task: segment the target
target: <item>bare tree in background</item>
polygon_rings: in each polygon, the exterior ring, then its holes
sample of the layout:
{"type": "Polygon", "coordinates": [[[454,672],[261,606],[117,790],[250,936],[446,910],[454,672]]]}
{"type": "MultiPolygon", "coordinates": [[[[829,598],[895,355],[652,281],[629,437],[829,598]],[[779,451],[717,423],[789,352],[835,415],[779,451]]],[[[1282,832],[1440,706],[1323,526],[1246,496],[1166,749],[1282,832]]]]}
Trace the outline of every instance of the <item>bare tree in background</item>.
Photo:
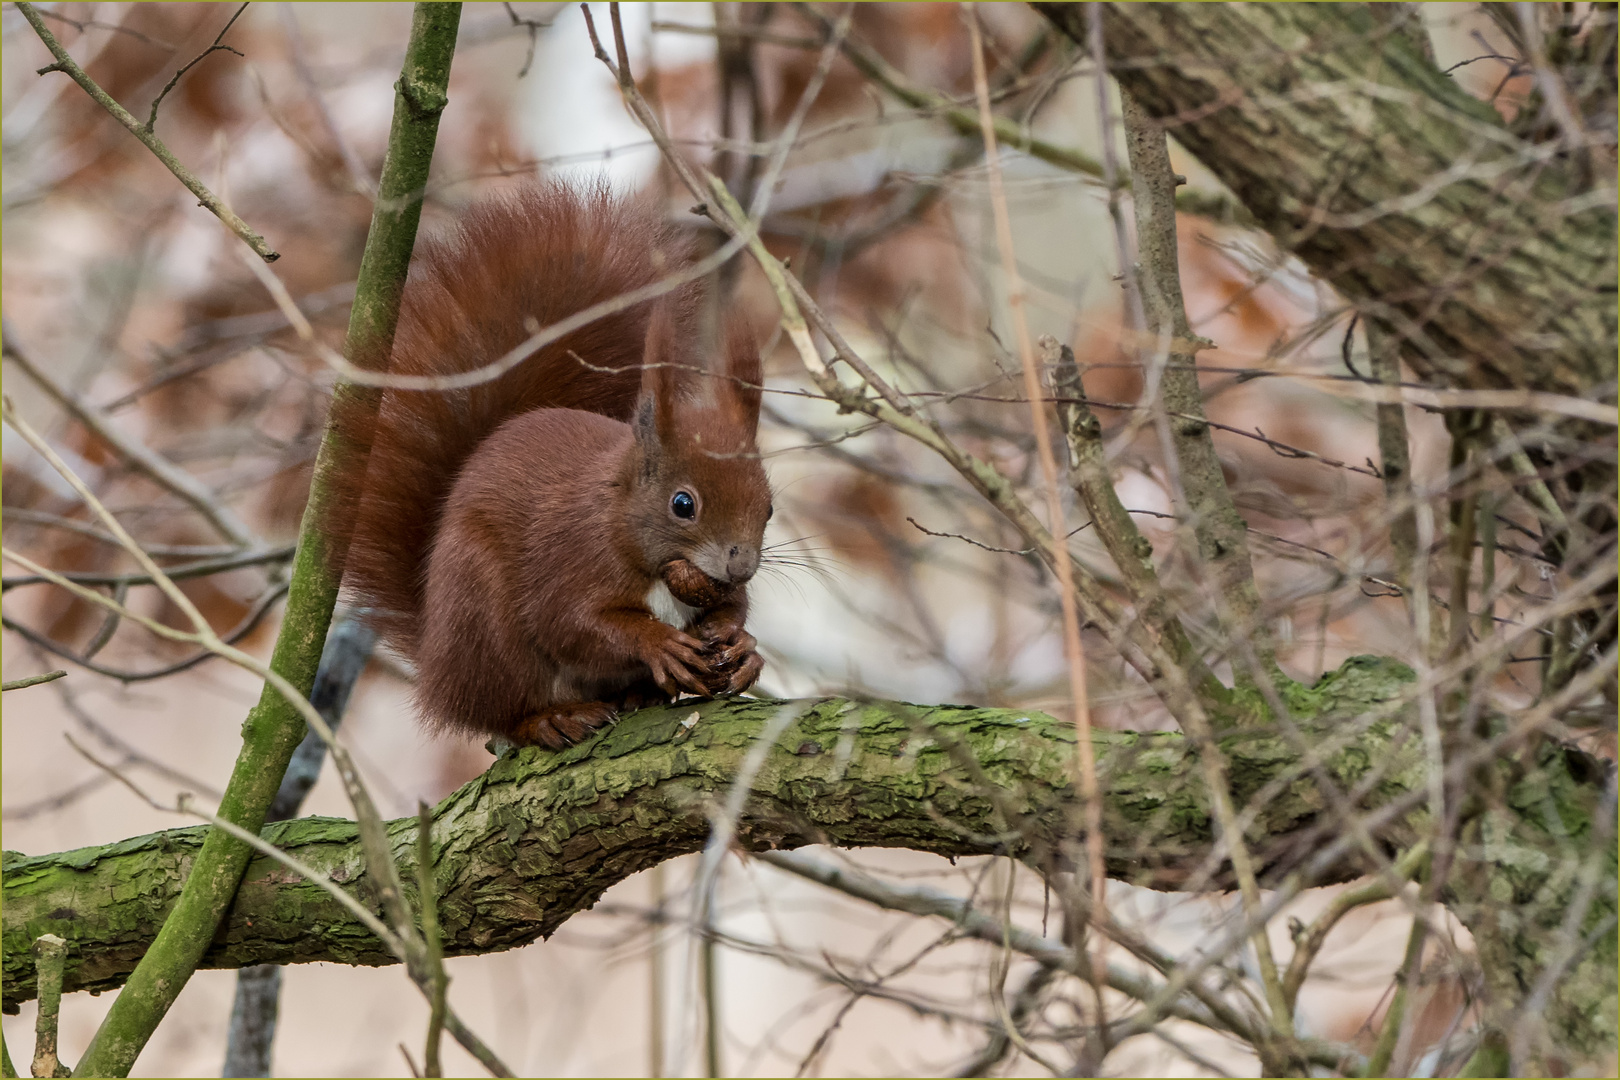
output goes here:
{"type": "MultiPolygon", "coordinates": [[[[751,624],[769,664],[757,697],[644,710],[569,752],[488,754],[422,739],[400,707],[408,666],[382,655],[359,682],[318,816],[295,818],[327,741],[256,778],[271,819],[251,860],[217,928],[177,901],[207,833],[233,824],[237,719],[197,724],[204,701],[239,719],[273,653],[278,677],[295,631],[318,653],[330,612],[302,623],[298,596],[341,558],[294,554],[331,395],[371,308],[361,253],[379,236],[389,100],[412,108],[423,12],[400,6],[62,4],[5,7],[6,843],[4,870],[4,1009],[33,1013],[36,1076],[86,1069],[219,1069],[230,988],[207,969],[241,969],[226,1076],[335,1068],[369,996],[398,1003],[350,1071],[726,1074],[1602,1075],[1616,1063],[1616,6],[1612,4],[690,5],[466,5],[431,174],[404,199],[435,229],[481,195],[544,173],[613,168],[719,252],[713,295],[769,331],[763,449],[778,493],[774,568],[751,624]],[[86,995],[124,988],[166,921],[198,946],[196,992],[113,1057],[86,995]],[[163,816],[183,789],[213,823],[176,827],[163,816]]],[[[333,632],[313,726],[335,725],[370,644],[333,632]]]]}

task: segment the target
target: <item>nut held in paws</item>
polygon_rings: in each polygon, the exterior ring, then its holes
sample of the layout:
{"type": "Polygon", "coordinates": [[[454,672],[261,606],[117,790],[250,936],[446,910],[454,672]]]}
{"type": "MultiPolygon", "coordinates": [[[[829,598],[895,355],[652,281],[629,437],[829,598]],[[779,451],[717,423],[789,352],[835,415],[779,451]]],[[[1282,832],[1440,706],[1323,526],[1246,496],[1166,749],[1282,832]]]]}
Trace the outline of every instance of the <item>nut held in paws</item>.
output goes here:
{"type": "Polygon", "coordinates": [[[706,611],[718,606],[725,599],[725,588],[711,579],[688,560],[676,559],[665,565],[662,572],[663,580],[675,599],[691,607],[706,611]]]}

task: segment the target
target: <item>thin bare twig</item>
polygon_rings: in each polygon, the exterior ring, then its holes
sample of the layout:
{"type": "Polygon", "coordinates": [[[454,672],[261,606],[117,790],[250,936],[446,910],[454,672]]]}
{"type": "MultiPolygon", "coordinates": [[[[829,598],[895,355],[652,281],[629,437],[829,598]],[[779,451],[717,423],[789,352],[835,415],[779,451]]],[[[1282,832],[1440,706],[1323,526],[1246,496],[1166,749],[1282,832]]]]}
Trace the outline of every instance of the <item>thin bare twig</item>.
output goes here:
{"type": "Polygon", "coordinates": [[[210,46],[197,56],[181,67],[162,89],[152,103],[149,116],[144,126],[147,133],[151,134],[154,130],[159,107],[162,101],[186,73],[215,51],[225,51],[245,59],[245,55],[235,48],[221,44],[224,37],[249,6],[245,1],[230,18],[210,46]]]}
{"type": "Polygon", "coordinates": [[[8,691],[20,689],[51,682],[66,676],[67,672],[63,670],[56,670],[5,682],[0,685],[0,691],[8,691]]]}
{"type": "MultiPolygon", "coordinates": [[[[529,72],[536,52],[539,31],[550,28],[555,17],[551,20],[520,17],[511,3],[507,2],[502,5],[509,17],[514,28],[521,27],[527,31],[528,45],[524,61],[517,75],[518,79],[524,79],[529,72]]],[[[563,5],[555,5],[560,9],[563,5]]]]}
{"type": "Polygon", "coordinates": [[[328,137],[336,148],[355,191],[369,198],[375,198],[377,184],[369,174],[350,141],[344,136],[330,110],[306,58],[305,44],[292,3],[281,3],[280,8],[282,27],[287,39],[289,54],[296,72],[316,110],[328,137]]]}
{"type": "Polygon", "coordinates": [[[217,801],[222,793],[210,783],[147,754],[99,721],[81,701],[81,689],[65,681],[56,686],[55,690],[63,706],[81,728],[105,747],[119,754],[127,760],[126,764],[137,766],[178,785],[217,801]]]}
{"type": "Polygon", "coordinates": [[[1395,386],[1349,381],[1333,380],[1332,392],[1344,396],[1377,403],[1405,403],[1433,409],[1523,410],[1568,417],[1611,427],[1620,422],[1614,405],[1567,395],[1527,389],[1506,389],[1500,390],[1426,387],[1405,383],[1395,386]]]}
{"type": "Polygon", "coordinates": [[[714,38],[722,35],[749,39],[759,43],[807,50],[818,49],[824,44],[822,40],[770,31],[761,27],[743,25],[731,26],[721,29],[711,26],[654,20],[649,28],[655,32],[665,32],[714,38]]]}
{"type": "Polygon", "coordinates": [[[1196,683],[1203,684],[1208,677],[1179,619],[1171,613],[1153,561],[1153,550],[1118,497],[1102,438],[1101,427],[1086,398],[1081,375],[1072,350],[1047,334],[1039,340],[1043,365],[1053,372],[1053,389],[1070,454],[1070,481],[1097,526],[1096,531],[1117,568],[1139,614],[1177,660],[1186,666],[1196,683]]]}
{"type": "MultiPolygon", "coordinates": [[[[8,525],[22,523],[72,532],[114,546],[119,546],[118,541],[109,534],[85,522],[72,518],[22,507],[7,506],[4,513],[8,525]]],[[[142,541],[143,549],[155,557],[178,557],[209,558],[229,555],[239,550],[233,545],[214,545],[166,544],[142,541]]]]}
{"type": "Polygon", "coordinates": [[[433,871],[432,816],[427,803],[419,801],[417,820],[416,871],[421,921],[421,932],[430,983],[430,1017],[425,1042],[422,1076],[439,1077],[443,1075],[440,1057],[440,1041],[446,1018],[448,978],[444,968],[438,917],[438,892],[433,871]]]}
{"type": "MultiPolygon", "coordinates": [[[[980,135],[981,119],[977,108],[959,104],[936,92],[916,87],[901,73],[875,52],[852,40],[846,40],[842,47],[843,54],[863,74],[910,107],[927,114],[940,116],[962,135],[980,135]]],[[[992,118],[992,124],[999,143],[1061,168],[1097,179],[1103,178],[1103,166],[1093,158],[1073,148],[1058,146],[1033,136],[1027,126],[1007,118],[992,118]]],[[[828,17],[807,3],[794,3],[794,9],[825,29],[831,23],[828,17]]]]}
{"type": "MultiPolygon", "coordinates": [[[[15,632],[40,649],[98,674],[126,683],[153,681],[175,674],[218,657],[217,653],[205,648],[193,655],[179,661],[146,671],[131,671],[104,665],[94,660],[90,648],[84,653],[76,653],[31,627],[5,616],[0,618],[0,625],[15,632]]],[[[220,638],[227,644],[234,645],[252,632],[287,592],[289,584],[283,581],[272,584],[255,600],[244,617],[220,638]]],[[[110,610],[116,618],[122,619],[123,603],[118,600],[110,610]]]]}
{"type": "MultiPolygon", "coordinates": [[[[1291,957],[1283,979],[1284,992],[1292,1007],[1309,972],[1310,966],[1326,942],[1327,937],[1342,918],[1359,907],[1389,899],[1393,894],[1387,882],[1381,879],[1359,887],[1342,891],[1335,896],[1332,902],[1295,941],[1295,951],[1291,957]]],[[[1429,854],[1429,845],[1424,840],[1404,853],[1394,864],[1395,873],[1408,877],[1417,871],[1429,854]]]]}
{"type": "Polygon", "coordinates": [[[1569,89],[1560,75],[1550,64],[1534,4],[1514,3],[1513,8],[1536,80],[1543,102],[1562,133],[1564,149],[1571,151],[1583,150],[1590,141],[1576,109],[1571,102],[1569,89]]]}
{"type": "MultiPolygon", "coordinates": [[[[949,920],[960,935],[995,945],[1009,944],[1012,949],[1047,967],[1090,980],[1091,966],[1078,964],[1072,947],[1016,926],[1011,927],[960,897],[928,886],[893,884],[798,853],[762,852],[752,857],[822,885],[886,909],[949,920]]],[[[1167,984],[1144,974],[1139,966],[1106,965],[1106,986],[1140,1002],[1164,1002],[1159,1013],[1253,1041],[1254,1025],[1219,995],[1208,993],[1195,978],[1182,977],[1180,968],[1167,958],[1153,953],[1144,942],[1134,941],[1111,921],[1101,928],[1123,944],[1129,944],[1138,957],[1166,974],[1173,974],[1179,988],[1166,1000],[1167,984]]],[[[1336,1064],[1345,1060],[1346,1047],[1315,1041],[1306,1052],[1317,1064],[1336,1064]]]]}
{"type": "MultiPolygon", "coordinates": [[[[183,580],[199,578],[243,568],[290,560],[295,554],[295,545],[285,545],[274,548],[244,551],[217,558],[211,558],[167,568],[164,573],[172,580],[183,580]]],[[[80,584],[109,587],[155,585],[155,579],[146,574],[111,574],[72,571],[61,573],[63,577],[80,584]]],[[[43,583],[46,579],[35,576],[0,578],[0,591],[43,583]]]]}
{"type": "MultiPolygon", "coordinates": [[[[26,803],[7,807],[0,811],[0,820],[15,823],[54,813],[72,804],[105,786],[109,778],[104,775],[96,774],[59,790],[48,796],[26,803]]],[[[124,768],[133,763],[135,759],[127,757],[118,762],[118,768],[124,768]]]]}
{"type": "Polygon", "coordinates": [[[141,32],[118,24],[99,21],[94,19],[78,20],[54,11],[41,9],[38,13],[43,17],[67,24],[82,32],[88,28],[102,29],[132,37],[148,45],[175,52],[176,46],[159,40],[141,32]]]}
{"type": "MultiPolygon", "coordinates": [[[[1246,539],[1247,524],[1234,503],[1207,423],[1196,363],[1197,349],[1213,344],[1195,337],[1188,323],[1180,280],[1175,211],[1176,176],[1172,171],[1165,132],[1127,88],[1120,87],[1121,113],[1133,175],[1132,189],[1139,267],[1133,267],[1122,249],[1122,272],[1137,285],[1145,333],[1169,342],[1190,342],[1190,346],[1161,345],[1163,410],[1187,419],[1166,420],[1175,466],[1171,474],[1179,501],[1185,505],[1199,556],[1210,576],[1208,586],[1228,634],[1253,639],[1268,677],[1275,664],[1267,630],[1260,622],[1260,602],[1246,539]]],[[[1102,21],[1093,18],[1094,48],[1101,50],[1102,21]]]]}
{"type": "Polygon", "coordinates": [[[55,58],[55,62],[39,70],[39,75],[58,70],[70,77],[139,140],[198,198],[200,202],[243,240],[263,261],[272,262],[281,256],[183,165],[156,135],[93,81],[71,57],[48,29],[33,4],[20,0],[15,5],[55,58]]]}

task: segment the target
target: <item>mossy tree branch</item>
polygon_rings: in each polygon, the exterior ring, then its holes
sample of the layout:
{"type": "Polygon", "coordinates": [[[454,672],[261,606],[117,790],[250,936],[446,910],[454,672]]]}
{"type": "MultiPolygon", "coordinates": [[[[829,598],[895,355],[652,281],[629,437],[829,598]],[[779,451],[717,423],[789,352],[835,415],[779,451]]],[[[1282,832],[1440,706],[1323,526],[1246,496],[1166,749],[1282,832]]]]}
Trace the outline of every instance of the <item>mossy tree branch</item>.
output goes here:
{"type": "MultiPolygon", "coordinates": [[[[724,798],[755,736],[777,703],[735,700],[649,710],[629,717],[597,739],[557,754],[515,751],[435,808],[432,845],[445,955],[487,953],[525,944],[549,934],[611,885],[665,859],[701,849],[709,833],[711,804],[724,798]]],[[[1006,853],[1046,866],[1070,848],[1078,810],[1072,787],[1074,729],[1039,712],[834,701],[817,702],[787,727],[754,779],[736,842],[754,851],[827,843],[850,847],[901,847],[950,855],[1006,853]]],[[[30,944],[40,933],[55,932],[71,942],[66,988],[104,990],[120,986],[171,906],[207,830],[182,828],[101,847],[36,857],[7,855],[4,881],[5,1007],[34,995],[30,944]]],[[[1604,786],[1590,760],[1549,746],[1514,788],[1487,854],[1447,899],[1464,919],[1489,910],[1480,893],[1506,888],[1524,897],[1522,922],[1503,941],[1529,983],[1553,949],[1597,811],[1604,786]]],[[[1109,876],[1165,890],[1231,887],[1225,870],[1204,874],[1214,834],[1200,766],[1184,735],[1100,732],[1095,736],[1109,876]]],[[[1329,748],[1325,770],[1346,790],[1365,787],[1368,811],[1415,793],[1413,816],[1394,818],[1377,832],[1393,851],[1421,838],[1426,762],[1403,711],[1373,720],[1378,703],[1410,687],[1410,671],[1390,661],[1357,657],[1297,699],[1302,720],[1329,748]]],[[[395,958],[328,894],[257,858],[201,963],[210,967],[323,961],[362,965],[391,964],[395,958]]],[[[1312,858],[1336,828],[1308,769],[1275,733],[1253,729],[1221,737],[1238,807],[1266,788],[1282,793],[1256,807],[1247,840],[1270,881],[1312,858]]],[[[1595,1048],[1614,1038],[1614,896],[1594,901],[1588,922],[1610,924],[1553,995],[1549,1016],[1556,1034],[1571,1046],[1595,1048]]],[[[269,826],[264,836],[370,901],[356,827],[346,820],[308,818],[269,826]]],[[[401,866],[414,865],[417,823],[411,818],[390,823],[390,839],[401,866]]],[[[1347,880],[1366,870],[1354,855],[1320,872],[1317,883],[1347,880]]]]}
{"type": "MultiPolygon", "coordinates": [[[[460,4],[417,4],[402,75],[397,85],[393,125],[375,212],[361,266],[347,344],[348,355],[358,363],[378,365],[388,355],[421,209],[420,194],[426,184],[459,24],[460,4]]],[[[130,1067],[203,957],[235,894],[252,850],[220,830],[212,830],[181,872],[186,883],[141,958],[77,1067],[75,1075],[123,1076],[130,1067]]],[[[335,602],[345,554],[342,539],[325,535],[315,526],[324,519],[327,478],[339,455],[366,454],[370,447],[341,444],[329,433],[318,453],[281,631],[272,655],[271,667],[306,695],[313,683],[335,602]]],[[[268,684],[243,725],[243,746],[219,807],[218,816],[251,832],[259,831],[289,761],[307,729],[297,710],[268,684]]],[[[338,393],[375,393],[339,387],[338,393]]]]}
{"type": "MultiPolygon", "coordinates": [[[[513,751],[434,809],[436,873],[446,954],[494,951],[547,935],[613,883],[665,858],[701,848],[711,828],[709,804],[724,797],[760,727],[779,705],[735,700],[642,711],[587,743],[559,753],[513,751]]],[[[951,856],[1005,851],[1033,859],[1059,850],[1077,808],[1070,790],[1075,738],[1072,726],[1026,711],[856,703],[836,699],[818,703],[787,727],[756,776],[737,835],[746,847],[772,849],[822,842],[851,846],[899,846],[951,856]],[[981,791],[986,780],[1000,790],[993,799],[981,791]],[[978,769],[960,760],[965,749],[978,769]]],[[[173,876],[189,862],[205,830],[194,826],[53,856],[9,858],[5,866],[5,931],[67,932],[75,946],[67,987],[100,990],[118,986],[178,888],[173,876]],[[109,893],[129,900],[87,909],[80,897],[109,893]]],[[[1197,764],[1182,735],[1097,734],[1111,875],[1163,889],[1187,886],[1209,853],[1212,831],[1197,764]]],[[[331,897],[270,863],[256,861],[209,956],[217,965],[324,960],[360,964],[393,964],[393,956],[331,897]]],[[[264,838],[364,896],[366,873],[353,821],[306,817],[265,827],[264,838]]],[[[1288,765],[1270,740],[1226,742],[1239,787],[1250,793],[1288,765]]],[[[1307,801],[1275,803],[1252,832],[1287,837],[1314,813],[1307,801]]],[[[390,822],[390,838],[409,879],[416,828],[413,818],[390,822]]],[[[32,980],[14,962],[8,936],[4,985],[8,1004],[29,996],[32,980]]],[[[1393,729],[1383,728],[1361,747],[1358,773],[1388,753],[1393,729]]]]}
{"type": "MultiPolygon", "coordinates": [[[[1386,502],[1393,514],[1390,524],[1390,538],[1395,561],[1395,579],[1403,589],[1410,587],[1413,563],[1417,556],[1417,536],[1413,505],[1409,438],[1404,405],[1396,401],[1379,403],[1375,408],[1382,479],[1386,502]]],[[[1372,377],[1385,386],[1398,386],[1401,379],[1399,359],[1378,322],[1370,320],[1365,325],[1372,377]]]]}

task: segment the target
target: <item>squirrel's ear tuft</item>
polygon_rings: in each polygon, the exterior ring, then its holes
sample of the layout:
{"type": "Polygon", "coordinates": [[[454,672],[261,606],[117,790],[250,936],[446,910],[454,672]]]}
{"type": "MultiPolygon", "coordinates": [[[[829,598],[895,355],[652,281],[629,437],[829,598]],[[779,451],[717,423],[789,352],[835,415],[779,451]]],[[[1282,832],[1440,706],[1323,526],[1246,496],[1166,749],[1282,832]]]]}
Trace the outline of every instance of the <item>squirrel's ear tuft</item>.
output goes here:
{"type": "Polygon", "coordinates": [[[757,430],[761,403],[763,375],[761,358],[752,329],[744,320],[733,320],[727,328],[725,339],[724,378],[718,380],[720,398],[736,423],[746,429],[751,439],[757,430]]]}
{"type": "Polygon", "coordinates": [[[673,310],[669,301],[655,303],[649,322],[644,348],[641,387],[635,422],[636,438],[646,446],[654,446],[673,437],[677,430],[676,413],[680,379],[679,360],[681,355],[673,310]]]}
{"type": "Polygon", "coordinates": [[[656,450],[659,445],[655,401],[644,392],[638,401],[632,420],[632,426],[635,440],[643,449],[644,457],[651,459],[650,452],[656,450]]]}

